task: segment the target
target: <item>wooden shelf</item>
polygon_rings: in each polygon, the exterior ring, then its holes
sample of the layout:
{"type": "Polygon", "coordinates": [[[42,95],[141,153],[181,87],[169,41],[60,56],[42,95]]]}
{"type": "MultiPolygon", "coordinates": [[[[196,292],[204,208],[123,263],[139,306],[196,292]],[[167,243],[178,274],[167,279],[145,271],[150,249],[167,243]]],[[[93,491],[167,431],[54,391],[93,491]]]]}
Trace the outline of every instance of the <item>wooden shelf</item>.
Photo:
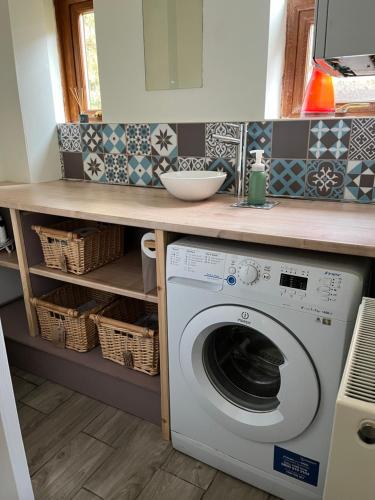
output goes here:
{"type": "Polygon", "coordinates": [[[16,252],[11,252],[13,253],[9,254],[5,251],[1,251],[0,254],[0,267],[5,267],[7,268],[19,270],[19,268],[17,256],[16,252]]]}
{"type": "Polygon", "coordinates": [[[44,264],[33,265],[29,269],[30,273],[41,276],[109,292],[124,296],[135,298],[154,303],[158,303],[158,297],[156,289],[146,294],[144,293],[143,284],[141,258],[139,252],[133,251],[121,258],[96,270],[80,276],[49,268],[44,264]]]}
{"type": "Polygon", "coordinates": [[[72,350],[57,348],[51,343],[39,337],[29,337],[24,302],[20,300],[11,303],[0,308],[0,315],[6,340],[9,361],[16,366],[71,388],[77,391],[150,421],[160,425],[160,376],[152,376],[126,368],[103,358],[99,346],[86,353],[79,353],[72,350]]]}

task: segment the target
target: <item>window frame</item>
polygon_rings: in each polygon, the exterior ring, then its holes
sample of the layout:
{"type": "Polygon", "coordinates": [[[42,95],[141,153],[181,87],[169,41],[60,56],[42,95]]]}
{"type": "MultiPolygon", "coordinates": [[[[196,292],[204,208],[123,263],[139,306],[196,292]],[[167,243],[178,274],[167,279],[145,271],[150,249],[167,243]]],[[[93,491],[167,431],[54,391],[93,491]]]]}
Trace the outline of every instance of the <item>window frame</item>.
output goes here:
{"type": "MultiPolygon", "coordinates": [[[[57,30],[59,43],[59,51],[65,116],[67,121],[72,122],[79,121],[79,107],[69,89],[74,87],[83,89],[83,98],[86,108],[88,107],[88,97],[86,91],[86,82],[84,64],[84,56],[80,29],[79,24],[80,15],[85,13],[94,11],[93,0],[54,0],[57,30]]],[[[90,121],[96,121],[95,113],[102,110],[90,110],[85,112],[89,115],[90,121]]]]}
{"type": "MultiPolygon", "coordinates": [[[[282,86],[281,118],[295,118],[300,117],[301,108],[304,94],[304,90],[306,67],[307,62],[306,59],[308,44],[310,27],[314,22],[316,0],[288,0],[287,11],[286,37],[284,70],[282,86]]],[[[350,107],[356,103],[346,102],[336,102],[336,110],[345,106],[349,109],[345,112],[336,111],[336,116],[364,116],[375,115],[375,102],[371,102],[367,107],[355,109],[350,107]]]]}

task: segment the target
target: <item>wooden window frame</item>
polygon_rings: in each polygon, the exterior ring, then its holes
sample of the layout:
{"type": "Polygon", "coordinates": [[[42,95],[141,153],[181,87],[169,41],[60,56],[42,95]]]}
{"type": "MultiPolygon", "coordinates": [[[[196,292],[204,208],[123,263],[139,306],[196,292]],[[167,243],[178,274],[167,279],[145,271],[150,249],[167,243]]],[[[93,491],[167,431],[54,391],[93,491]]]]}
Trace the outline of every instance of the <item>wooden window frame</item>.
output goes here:
{"type": "MultiPolygon", "coordinates": [[[[74,88],[83,88],[83,100],[87,109],[88,97],[86,91],[84,61],[84,57],[79,26],[80,15],[89,12],[93,12],[93,0],[54,0],[59,47],[60,62],[65,115],[67,121],[71,122],[75,121],[79,121],[79,108],[69,89],[74,88]]],[[[86,111],[89,115],[91,121],[96,121],[95,114],[99,110],[86,111]]]]}
{"type": "MultiPolygon", "coordinates": [[[[301,108],[304,94],[305,77],[306,67],[306,59],[310,27],[314,23],[315,9],[315,0],[288,0],[287,11],[287,17],[284,71],[282,89],[281,118],[295,118],[300,117],[301,108]]],[[[348,106],[348,112],[335,111],[337,116],[364,116],[375,115],[375,102],[370,103],[368,107],[355,109],[349,106],[354,103],[336,102],[336,109],[344,106],[348,106]]]]}

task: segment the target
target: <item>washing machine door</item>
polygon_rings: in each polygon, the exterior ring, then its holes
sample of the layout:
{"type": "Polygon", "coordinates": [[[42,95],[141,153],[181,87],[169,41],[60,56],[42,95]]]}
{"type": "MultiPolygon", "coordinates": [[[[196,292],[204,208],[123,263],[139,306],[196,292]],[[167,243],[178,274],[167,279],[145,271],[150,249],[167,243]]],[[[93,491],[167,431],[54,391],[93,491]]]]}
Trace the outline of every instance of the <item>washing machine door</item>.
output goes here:
{"type": "Polygon", "coordinates": [[[319,380],[311,358],[303,346],[292,332],[273,318],[257,310],[234,305],[222,305],[209,308],[196,315],[187,325],[183,333],[180,344],[180,365],[185,378],[201,407],[224,427],[245,438],[260,442],[279,442],[291,439],[302,433],[312,422],[318,409],[320,396],[319,380]]]}

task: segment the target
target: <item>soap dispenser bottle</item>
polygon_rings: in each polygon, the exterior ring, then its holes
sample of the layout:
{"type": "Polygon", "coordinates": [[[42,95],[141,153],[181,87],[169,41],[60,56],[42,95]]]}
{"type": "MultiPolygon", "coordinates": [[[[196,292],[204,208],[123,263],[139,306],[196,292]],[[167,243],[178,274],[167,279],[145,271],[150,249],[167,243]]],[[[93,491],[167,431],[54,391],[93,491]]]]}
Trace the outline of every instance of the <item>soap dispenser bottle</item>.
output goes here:
{"type": "Polygon", "coordinates": [[[248,203],[252,205],[264,205],[266,200],[265,198],[266,194],[266,177],[265,166],[263,162],[262,163],[264,150],[253,150],[249,152],[256,156],[255,162],[252,166],[249,175],[248,202],[248,203]]]}

